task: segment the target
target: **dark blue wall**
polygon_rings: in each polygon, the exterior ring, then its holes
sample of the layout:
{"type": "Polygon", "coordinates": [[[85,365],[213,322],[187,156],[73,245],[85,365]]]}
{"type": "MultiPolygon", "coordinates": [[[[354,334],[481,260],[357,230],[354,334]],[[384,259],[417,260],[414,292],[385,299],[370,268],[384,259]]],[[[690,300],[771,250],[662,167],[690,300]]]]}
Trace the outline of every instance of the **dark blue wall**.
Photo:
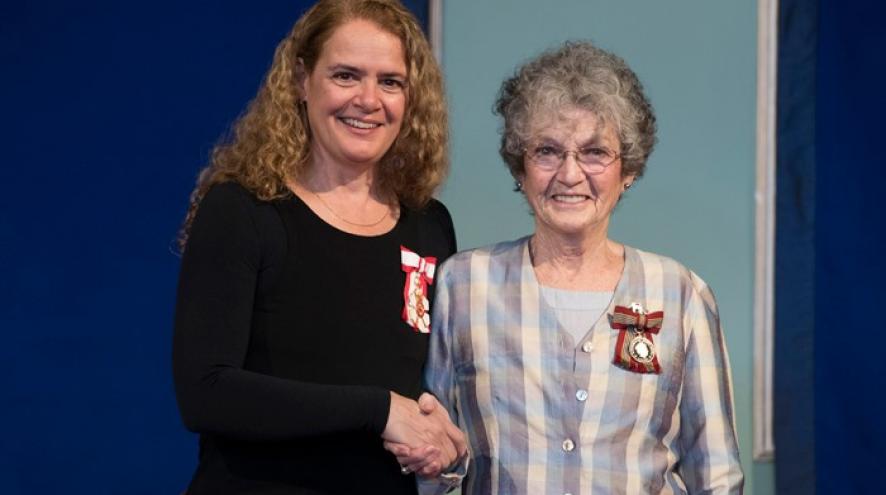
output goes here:
{"type": "Polygon", "coordinates": [[[817,0],[779,0],[778,46],[777,127],[775,286],[775,358],[773,391],[776,456],[776,493],[783,495],[810,495],[815,493],[815,368],[814,355],[815,333],[815,245],[816,83],[818,20],[817,0]]]}
{"type": "Polygon", "coordinates": [[[882,392],[883,348],[877,316],[886,297],[884,249],[886,234],[882,202],[886,167],[882,152],[886,130],[886,94],[882,89],[886,76],[886,32],[881,26],[886,6],[875,0],[780,0],[778,171],[778,237],[776,255],[776,289],[775,415],[777,492],[781,494],[855,494],[884,492],[876,478],[882,470],[877,450],[886,443],[886,397],[882,392]]]}
{"type": "Polygon", "coordinates": [[[816,296],[815,301],[816,465],[818,494],[844,494],[883,493],[884,489],[875,481],[883,471],[879,450],[886,442],[886,400],[881,379],[884,372],[884,340],[880,336],[883,327],[877,320],[886,299],[886,222],[884,216],[886,121],[886,33],[881,22],[886,16],[886,3],[874,0],[854,0],[842,2],[820,1],[816,114],[816,296]]]}
{"type": "Polygon", "coordinates": [[[254,95],[277,44],[309,1],[68,2],[44,1],[0,3],[0,144],[0,185],[0,332],[0,419],[3,425],[0,451],[0,492],[5,494],[82,493],[160,494],[180,492],[186,485],[196,462],[196,437],[182,428],[174,400],[170,370],[171,321],[179,259],[173,252],[174,241],[197,171],[204,165],[213,144],[254,95]]]}

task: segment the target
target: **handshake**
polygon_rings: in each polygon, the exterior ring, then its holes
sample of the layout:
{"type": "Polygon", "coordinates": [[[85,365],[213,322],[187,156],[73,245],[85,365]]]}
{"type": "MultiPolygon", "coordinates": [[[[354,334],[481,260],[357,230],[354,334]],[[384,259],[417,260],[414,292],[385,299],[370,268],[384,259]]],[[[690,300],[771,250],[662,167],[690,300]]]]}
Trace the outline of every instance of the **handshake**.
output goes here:
{"type": "Polygon", "coordinates": [[[466,456],[467,447],[464,435],[451,421],[448,414],[432,394],[423,393],[417,402],[390,391],[391,399],[390,410],[386,426],[382,436],[385,448],[396,456],[404,475],[413,472],[422,477],[434,478],[450,468],[466,456]]]}

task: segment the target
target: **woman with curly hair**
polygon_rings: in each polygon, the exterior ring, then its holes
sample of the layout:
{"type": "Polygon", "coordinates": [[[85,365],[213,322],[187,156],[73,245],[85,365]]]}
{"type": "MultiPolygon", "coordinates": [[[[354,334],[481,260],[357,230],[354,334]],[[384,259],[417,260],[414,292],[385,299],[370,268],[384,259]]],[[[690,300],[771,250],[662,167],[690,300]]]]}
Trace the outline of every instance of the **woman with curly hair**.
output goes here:
{"type": "MultiPolygon", "coordinates": [[[[743,477],[735,431],[731,374],[717,304],[708,284],[676,260],[628,246],[608,237],[615,207],[644,173],[656,140],[656,116],[636,74],[621,58],[586,41],[567,42],[527,61],[502,83],[495,109],[503,121],[500,154],[534,217],[534,232],[521,238],[463,252],[451,257],[439,271],[425,384],[468,435],[472,458],[462,490],[463,494],[741,494],[743,477]]],[[[432,483],[422,485],[422,493],[440,493],[450,488],[432,483]]]]}
{"type": "Polygon", "coordinates": [[[430,395],[421,396],[421,372],[427,353],[430,306],[434,290],[434,267],[456,250],[452,221],[445,207],[431,197],[446,175],[447,119],[440,71],[414,17],[396,0],[322,0],[304,14],[279,46],[259,93],[236,124],[232,136],[215,147],[209,167],[201,172],[180,237],[183,254],[176,310],[173,363],[176,392],[185,426],[200,434],[199,465],[188,490],[189,495],[257,493],[415,493],[415,477],[384,449],[383,441],[408,446],[423,463],[414,465],[424,477],[436,475],[466,451],[463,437],[430,395]]]}

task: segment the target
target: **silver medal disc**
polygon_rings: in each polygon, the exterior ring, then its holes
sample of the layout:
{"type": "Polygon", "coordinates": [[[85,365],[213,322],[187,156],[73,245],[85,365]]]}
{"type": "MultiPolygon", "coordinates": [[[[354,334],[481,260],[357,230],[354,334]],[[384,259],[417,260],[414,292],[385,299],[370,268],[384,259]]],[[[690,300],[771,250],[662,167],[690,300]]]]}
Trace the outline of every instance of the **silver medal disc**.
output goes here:
{"type": "Polygon", "coordinates": [[[631,356],[637,361],[644,364],[648,364],[652,362],[655,357],[655,350],[653,342],[641,334],[634,335],[629,344],[628,349],[631,356]]]}

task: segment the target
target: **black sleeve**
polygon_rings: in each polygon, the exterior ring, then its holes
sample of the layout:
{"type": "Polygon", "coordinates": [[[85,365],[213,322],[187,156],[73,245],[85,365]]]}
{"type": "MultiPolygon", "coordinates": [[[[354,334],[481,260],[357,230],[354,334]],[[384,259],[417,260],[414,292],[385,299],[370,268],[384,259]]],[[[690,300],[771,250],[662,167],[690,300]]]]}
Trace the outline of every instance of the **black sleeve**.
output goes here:
{"type": "Polygon", "coordinates": [[[300,382],[244,370],[243,365],[249,343],[253,306],[260,271],[267,262],[268,253],[267,240],[275,238],[285,243],[285,233],[278,217],[279,233],[275,236],[264,231],[268,225],[276,225],[266,215],[277,215],[270,204],[258,201],[238,184],[222,184],[212,188],[202,200],[192,226],[181,266],[176,306],[173,351],[173,370],[176,393],[183,421],[189,430],[251,440],[283,440],[309,435],[361,430],[381,434],[386,425],[390,402],[389,391],[375,387],[326,385],[300,382]]]}

